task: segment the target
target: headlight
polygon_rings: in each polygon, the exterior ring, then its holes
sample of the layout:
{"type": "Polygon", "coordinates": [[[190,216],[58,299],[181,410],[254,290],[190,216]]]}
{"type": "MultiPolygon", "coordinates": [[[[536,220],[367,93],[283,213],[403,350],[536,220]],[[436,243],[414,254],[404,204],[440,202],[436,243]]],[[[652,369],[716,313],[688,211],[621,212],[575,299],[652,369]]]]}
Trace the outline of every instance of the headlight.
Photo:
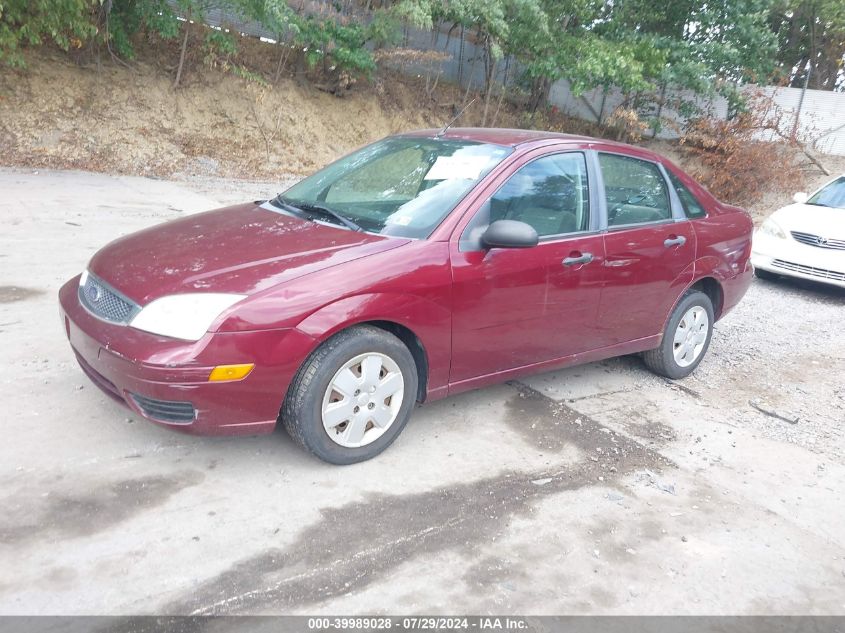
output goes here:
{"type": "Polygon", "coordinates": [[[210,293],[190,293],[162,297],[146,305],[129,323],[132,327],[152,333],[175,338],[193,341],[199,340],[207,331],[217,317],[225,310],[245,297],[245,295],[210,293]]]}
{"type": "Polygon", "coordinates": [[[769,218],[763,222],[763,223],[758,231],[762,234],[781,239],[786,239],[786,234],[782,229],[773,219],[769,218]]]}

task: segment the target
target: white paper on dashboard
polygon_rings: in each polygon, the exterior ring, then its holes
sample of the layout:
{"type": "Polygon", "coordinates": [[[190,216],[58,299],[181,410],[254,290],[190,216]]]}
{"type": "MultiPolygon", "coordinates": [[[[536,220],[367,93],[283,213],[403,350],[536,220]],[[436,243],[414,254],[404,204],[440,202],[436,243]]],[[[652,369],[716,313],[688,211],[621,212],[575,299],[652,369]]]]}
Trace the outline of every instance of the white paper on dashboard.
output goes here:
{"type": "Polygon", "coordinates": [[[469,156],[444,156],[438,157],[433,165],[425,176],[425,180],[477,179],[490,158],[483,156],[469,156]]]}

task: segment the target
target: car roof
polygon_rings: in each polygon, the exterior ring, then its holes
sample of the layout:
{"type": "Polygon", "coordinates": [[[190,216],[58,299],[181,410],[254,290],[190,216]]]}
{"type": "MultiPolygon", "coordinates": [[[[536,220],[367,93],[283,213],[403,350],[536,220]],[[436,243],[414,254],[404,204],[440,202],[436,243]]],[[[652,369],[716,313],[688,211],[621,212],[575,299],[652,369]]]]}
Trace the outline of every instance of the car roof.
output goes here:
{"type": "MultiPolygon", "coordinates": [[[[537,130],[498,128],[450,128],[439,138],[471,141],[495,144],[514,147],[528,143],[547,141],[561,141],[575,143],[600,143],[624,148],[642,150],[632,146],[612,141],[585,136],[537,130]]],[[[441,132],[442,128],[433,128],[413,131],[397,135],[402,136],[435,137],[441,132]]]]}

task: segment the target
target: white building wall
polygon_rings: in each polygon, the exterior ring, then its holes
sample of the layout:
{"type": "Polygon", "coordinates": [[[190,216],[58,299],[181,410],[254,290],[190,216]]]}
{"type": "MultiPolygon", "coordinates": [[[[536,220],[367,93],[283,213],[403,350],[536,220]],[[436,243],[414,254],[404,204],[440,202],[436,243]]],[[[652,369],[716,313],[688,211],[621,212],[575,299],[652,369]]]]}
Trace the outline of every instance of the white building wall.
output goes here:
{"type": "MultiPolygon", "coordinates": [[[[784,111],[783,121],[788,126],[787,133],[791,133],[793,123],[798,114],[798,124],[797,132],[800,138],[810,141],[816,151],[827,154],[845,155],[845,93],[815,90],[807,90],[799,114],[798,109],[802,90],[797,88],[761,87],[762,92],[773,98],[775,103],[784,111]]],[[[610,88],[605,96],[603,89],[594,89],[576,98],[571,92],[569,82],[561,80],[552,85],[550,93],[550,102],[569,115],[598,123],[600,113],[604,120],[617,107],[623,103],[623,95],[617,88],[610,88]]],[[[695,102],[698,107],[717,117],[728,117],[728,101],[721,97],[712,98],[699,96],[687,91],[669,91],[666,96],[666,103],[660,112],[662,123],[657,138],[670,139],[678,138],[680,130],[685,122],[684,117],[676,110],[676,104],[682,100],[695,102]]],[[[644,118],[657,116],[657,105],[653,104],[640,113],[644,118]]]]}
{"type": "Polygon", "coordinates": [[[807,90],[801,103],[801,88],[787,88],[767,87],[762,90],[774,100],[787,114],[787,120],[794,121],[797,113],[798,117],[798,133],[801,138],[810,139],[814,148],[820,153],[839,155],[845,155],[845,93],[815,90],[807,90]],[[802,110],[798,113],[799,102],[802,110]]]}

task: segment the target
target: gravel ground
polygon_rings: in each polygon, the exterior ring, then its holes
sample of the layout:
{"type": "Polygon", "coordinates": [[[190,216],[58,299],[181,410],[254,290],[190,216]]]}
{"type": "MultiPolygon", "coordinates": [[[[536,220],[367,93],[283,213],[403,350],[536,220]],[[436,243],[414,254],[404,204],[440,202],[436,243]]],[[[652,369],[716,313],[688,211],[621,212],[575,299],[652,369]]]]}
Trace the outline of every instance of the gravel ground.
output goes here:
{"type": "Polygon", "coordinates": [[[845,373],[845,332],[840,325],[845,305],[845,291],[820,285],[783,279],[777,282],[755,281],[746,298],[729,318],[720,323],[708,363],[687,382],[695,390],[695,383],[704,383],[721,404],[728,403],[737,408],[736,424],[759,431],[769,438],[789,442],[841,460],[845,446],[845,385],[837,378],[845,373]],[[788,420],[762,413],[754,405],[788,420]]]}
{"type": "Polygon", "coordinates": [[[296,448],[283,432],[259,438],[191,438],[145,423],[99,392],[78,369],[56,316],[56,292],[103,244],[125,233],[224,203],[269,197],[280,185],[196,179],[180,182],[82,173],[0,170],[0,399],[7,413],[0,422],[0,614],[250,613],[347,614],[385,613],[576,614],[845,614],[844,411],[845,330],[840,326],[845,293],[810,284],[755,282],[743,302],[717,325],[710,352],[693,377],[675,383],[649,374],[637,358],[628,357],[547,373],[423,405],[393,447],[375,460],[343,469],[320,463],[296,448]]]}
{"type": "MultiPolygon", "coordinates": [[[[788,442],[841,461],[845,445],[845,386],[836,378],[845,372],[845,333],[839,325],[845,306],[845,291],[807,282],[783,279],[777,282],[755,280],[744,300],[723,320],[717,323],[707,359],[692,376],[682,381],[684,392],[694,397],[700,406],[714,407],[730,413],[732,424],[775,440],[788,442]]],[[[610,362],[626,366],[632,359],[618,359],[610,362]]],[[[653,376],[652,383],[662,379],[653,376]]]]}
{"type": "Polygon", "coordinates": [[[298,181],[298,177],[289,175],[280,175],[278,181],[271,182],[263,181],[252,181],[193,175],[186,175],[177,181],[181,186],[197,194],[214,200],[221,205],[242,203],[246,200],[269,199],[298,181]]]}

